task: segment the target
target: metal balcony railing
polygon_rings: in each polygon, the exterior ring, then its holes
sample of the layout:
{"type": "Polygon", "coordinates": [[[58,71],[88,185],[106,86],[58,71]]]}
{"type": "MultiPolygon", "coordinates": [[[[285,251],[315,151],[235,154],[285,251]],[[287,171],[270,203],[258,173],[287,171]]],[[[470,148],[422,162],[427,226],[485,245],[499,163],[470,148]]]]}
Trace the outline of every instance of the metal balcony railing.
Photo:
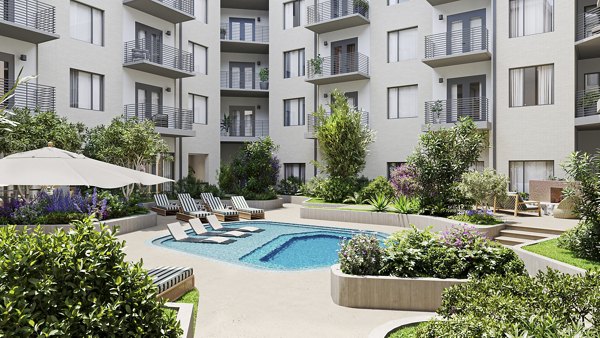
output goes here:
{"type": "Polygon", "coordinates": [[[169,7],[176,9],[185,13],[193,16],[194,14],[194,0],[159,0],[160,2],[169,7]]]}
{"type": "MultiPolygon", "coordinates": [[[[260,79],[258,75],[250,76],[246,76],[246,74],[237,73],[235,72],[231,73],[227,71],[221,71],[220,75],[220,87],[223,89],[247,89],[251,90],[256,89],[262,89],[260,86],[260,79]]],[[[258,69],[254,72],[258,74],[258,69]]]]}
{"type": "Polygon", "coordinates": [[[577,41],[584,39],[596,34],[600,33],[600,8],[595,8],[595,9],[588,11],[584,13],[580,13],[577,17],[577,41]]]}
{"type": "Polygon", "coordinates": [[[192,130],[193,114],[191,110],[182,109],[173,107],[155,105],[151,104],[139,103],[141,104],[129,104],[124,106],[124,115],[127,120],[136,119],[139,121],[150,120],[154,122],[156,127],[184,130],[192,130]]]}
{"type": "Polygon", "coordinates": [[[55,20],[55,7],[40,1],[34,0],[4,0],[0,2],[0,21],[6,21],[51,33],[55,33],[55,20]]]}
{"type": "Polygon", "coordinates": [[[328,57],[319,57],[308,61],[307,66],[308,71],[307,74],[308,79],[326,76],[331,76],[355,72],[360,72],[369,75],[369,57],[357,52],[345,53],[328,57]]]}
{"type": "Polygon", "coordinates": [[[471,117],[475,122],[488,121],[489,104],[487,98],[481,97],[474,97],[470,98],[466,98],[425,102],[425,124],[435,124],[452,123],[457,122],[460,117],[471,117]]]}
{"type": "Polygon", "coordinates": [[[269,120],[262,120],[246,121],[233,121],[226,126],[223,125],[221,128],[221,136],[238,137],[263,137],[269,135],[269,120]]]}
{"type": "MultiPolygon", "coordinates": [[[[307,115],[307,127],[308,133],[312,134],[316,132],[316,128],[318,124],[316,116],[312,113],[307,115]]],[[[364,125],[368,126],[369,124],[369,113],[361,110],[360,112],[361,114],[361,123],[364,125]]],[[[325,115],[327,117],[331,116],[331,112],[326,112],[325,115]]]]}
{"type": "Polygon", "coordinates": [[[220,34],[221,40],[234,41],[250,42],[254,42],[269,43],[269,27],[261,25],[244,25],[244,27],[252,27],[252,29],[246,29],[242,30],[238,24],[234,23],[221,23],[220,30],[220,34]]]}
{"type": "MultiPolygon", "coordinates": [[[[30,110],[49,111],[55,111],[55,88],[50,86],[36,84],[35,82],[25,82],[17,87],[12,98],[5,103],[3,107],[11,109],[14,108],[29,108],[30,110]]],[[[2,79],[0,77],[0,96],[9,91],[14,85],[14,80],[2,79]]]]}
{"type": "Polygon", "coordinates": [[[329,20],[340,18],[354,14],[359,14],[367,18],[369,17],[369,2],[365,0],[335,0],[331,1],[323,2],[307,7],[307,21],[309,25],[318,23],[329,20]]]}
{"type": "Polygon", "coordinates": [[[596,87],[585,90],[581,90],[576,93],[576,117],[583,117],[595,115],[599,115],[597,108],[597,103],[600,98],[600,87],[596,87]]]}
{"type": "Polygon", "coordinates": [[[187,72],[194,72],[194,61],[192,53],[185,51],[166,45],[145,39],[132,40],[134,41],[125,42],[124,47],[124,64],[147,60],[146,61],[153,63],[187,72]]]}
{"type": "Polygon", "coordinates": [[[425,37],[425,58],[431,58],[457,55],[470,52],[479,51],[488,51],[489,35],[488,30],[484,27],[477,27],[469,30],[459,30],[431,35],[425,37]]]}

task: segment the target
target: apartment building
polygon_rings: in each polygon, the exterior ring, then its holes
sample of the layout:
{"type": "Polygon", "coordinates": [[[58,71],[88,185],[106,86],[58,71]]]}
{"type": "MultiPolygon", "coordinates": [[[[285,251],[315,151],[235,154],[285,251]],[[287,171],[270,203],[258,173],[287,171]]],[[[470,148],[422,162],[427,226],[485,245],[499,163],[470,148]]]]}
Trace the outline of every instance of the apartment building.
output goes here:
{"type": "Polygon", "coordinates": [[[565,176],[560,164],[573,149],[591,152],[600,147],[600,117],[596,105],[600,95],[600,14],[595,0],[393,0],[377,1],[355,0],[188,0],[58,1],[11,0],[0,3],[0,61],[4,66],[5,88],[22,66],[24,74],[39,74],[38,78],[15,98],[15,105],[40,106],[92,126],[104,123],[119,115],[154,120],[174,156],[174,163],[158,163],[154,171],[175,178],[186,176],[190,168],[198,178],[214,183],[220,163],[229,161],[243,143],[269,134],[280,147],[281,177],[297,176],[306,181],[318,173],[311,160],[319,159],[313,113],[321,105],[327,112],[333,90],[343,91],[351,104],[362,112],[363,122],[377,132],[377,140],[371,147],[364,174],[369,177],[384,175],[410,155],[423,131],[451,126],[462,116],[470,116],[489,136],[489,148],[482,154],[476,168],[491,167],[511,177],[511,190],[528,191],[528,180],[565,176]]]}

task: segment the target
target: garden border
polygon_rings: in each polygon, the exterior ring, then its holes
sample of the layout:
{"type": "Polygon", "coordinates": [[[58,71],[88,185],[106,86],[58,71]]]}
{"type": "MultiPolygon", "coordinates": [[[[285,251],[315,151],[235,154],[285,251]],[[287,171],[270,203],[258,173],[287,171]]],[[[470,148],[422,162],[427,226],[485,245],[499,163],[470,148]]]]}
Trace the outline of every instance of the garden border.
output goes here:
{"type": "Polygon", "coordinates": [[[182,303],[166,302],[164,305],[165,308],[174,309],[177,313],[177,319],[183,331],[182,337],[187,338],[193,338],[194,336],[193,317],[193,312],[194,304],[190,303],[182,303]]]}
{"type": "Polygon", "coordinates": [[[424,315],[412,316],[407,318],[403,318],[398,320],[393,320],[385,323],[377,327],[370,332],[368,338],[385,338],[393,331],[405,326],[426,322],[436,317],[435,312],[430,315],[424,315]]]}
{"type": "Polygon", "coordinates": [[[548,267],[557,270],[561,272],[573,275],[580,274],[585,274],[586,270],[566,263],[531,252],[523,249],[523,247],[558,238],[560,236],[553,236],[551,237],[525,243],[512,247],[513,251],[524,261],[527,272],[531,275],[535,275],[540,271],[546,271],[548,267]]]}

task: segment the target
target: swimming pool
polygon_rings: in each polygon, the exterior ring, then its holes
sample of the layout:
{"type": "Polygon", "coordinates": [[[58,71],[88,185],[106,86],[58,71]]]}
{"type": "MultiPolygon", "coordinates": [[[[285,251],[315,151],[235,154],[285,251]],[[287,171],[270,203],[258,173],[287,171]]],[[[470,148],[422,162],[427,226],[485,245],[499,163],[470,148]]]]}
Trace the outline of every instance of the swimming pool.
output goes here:
{"type": "MultiPolygon", "coordinates": [[[[339,245],[342,240],[351,238],[354,234],[363,233],[373,234],[381,240],[385,239],[386,235],[381,233],[348,229],[324,227],[267,221],[224,222],[225,227],[255,226],[265,230],[245,238],[239,238],[233,243],[226,245],[222,245],[202,243],[178,242],[172,239],[170,235],[153,240],[151,244],[214,259],[261,269],[280,270],[301,270],[323,268],[335,264],[338,260],[339,245]]],[[[189,236],[195,236],[194,232],[190,228],[187,232],[189,236]]]]}

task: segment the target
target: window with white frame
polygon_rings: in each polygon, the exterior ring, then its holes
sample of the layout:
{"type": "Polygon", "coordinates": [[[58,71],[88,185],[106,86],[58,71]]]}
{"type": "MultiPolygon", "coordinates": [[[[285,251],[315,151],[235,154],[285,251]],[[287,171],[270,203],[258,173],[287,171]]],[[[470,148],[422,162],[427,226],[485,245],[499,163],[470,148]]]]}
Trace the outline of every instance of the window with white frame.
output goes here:
{"type": "Polygon", "coordinates": [[[297,98],[295,99],[288,99],[284,100],[284,126],[296,126],[305,125],[305,98],[297,98]]]}
{"type": "Polygon", "coordinates": [[[193,116],[193,122],[198,124],[202,124],[206,125],[207,123],[208,97],[194,94],[189,94],[189,103],[188,107],[192,110],[193,116]]]}
{"type": "Polygon", "coordinates": [[[101,111],[104,109],[104,77],[103,75],[72,69],[70,71],[70,107],[77,108],[101,111]]]}
{"type": "Polygon", "coordinates": [[[509,5],[509,29],[511,38],[542,33],[551,32],[554,30],[554,0],[510,0],[509,5]]]}
{"type": "Polygon", "coordinates": [[[195,18],[202,23],[207,23],[208,1],[206,0],[195,0],[196,2],[194,6],[195,12],[195,18]]]}
{"type": "Polygon", "coordinates": [[[287,179],[293,177],[294,177],[300,180],[301,182],[305,182],[305,173],[306,167],[305,163],[284,163],[284,178],[287,179]]]}
{"type": "Polygon", "coordinates": [[[285,3],[284,4],[284,29],[288,29],[299,26],[303,24],[305,8],[305,0],[297,0],[285,3]]]}
{"type": "Polygon", "coordinates": [[[194,62],[194,68],[197,73],[202,74],[207,74],[207,47],[195,43],[190,41],[189,44],[189,49],[192,55],[194,62]]]}
{"type": "Polygon", "coordinates": [[[388,32],[388,61],[389,63],[415,59],[417,58],[418,34],[417,28],[406,29],[388,32]]]}
{"type": "Polygon", "coordinates": [[[85,5],[71,0],[70,7],[70,34],[72,38],[93,44],[102,46],[104,43],[104,26],[103,19],[104,13],[102,10],[85,5]]]}
{"type": "Polygon", "coordinates": [[[554,69],[553,65],[538,66],[510,69],[509,74],[509,85],[510,107],[515,107],[554,104],[554,69]]]}
{"type": "Polygon", "coordinates": [[[546,180],[554,176],[554,161],[547,160],[545,161],[509,161],[509,167],[510,189],[512,191],[529,193],[529,184],[530,180],[546,180]]]}
{"type": "Polygon", "coordinates": [[[292,51],[284,52],[284,78],[289,78],[301,76],[305,76],[305,49],[299,49],[292,51]]]}
{"type": "Polygon", "coordinates": [[[392,87],[388,89],[388,119],[394,119],[416,117],[418,116],[418,85],[409,85],[411,86],[392,87]]]}

